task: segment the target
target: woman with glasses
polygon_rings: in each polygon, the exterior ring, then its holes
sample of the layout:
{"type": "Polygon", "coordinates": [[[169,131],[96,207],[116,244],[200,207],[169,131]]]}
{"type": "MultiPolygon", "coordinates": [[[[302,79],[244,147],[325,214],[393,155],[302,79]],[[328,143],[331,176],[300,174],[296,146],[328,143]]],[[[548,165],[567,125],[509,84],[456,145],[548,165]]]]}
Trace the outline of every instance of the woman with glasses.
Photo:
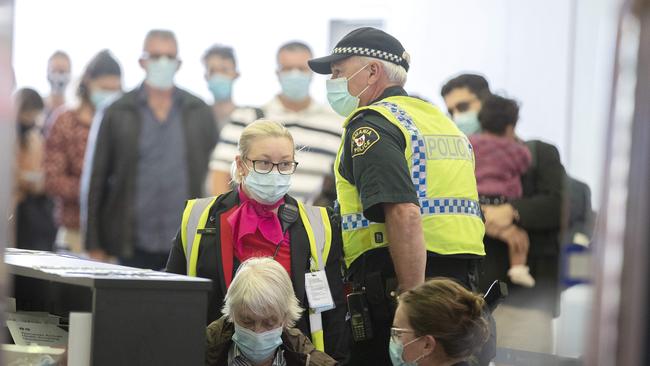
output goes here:
{"type": "Polygon", "coordinates": [[[241,262],[256,257],[273,257],[290,275],[295,293],[302,307],[312,309],[297,320],[296,327],[311,338],[317,349],[323,350],[337,360],[343,360],[347,353],[348,338],[345,323],[346,308],[343,296],[343,285],[340,273],[342,250],[338,222],[330,219],[331,211],[321,208],[305,206],[287,194],[291,184],[291,178],[299,163],[294,160],[295,150],[293,138],[287,129],[278,122],[259,120],[245,127],[240,137],[232,174],[238,188],[216,197],[188,201],[182,217],[181,228],[176,236],[167,264],[166,271],[211,279],[214,285],[208,303],[208,323],[217,319],[226,293],[241,262]]]}
{"type": "Polygon", "coordinates": [[[393,365],[409,365],[432,366],[455,365],[466,361],[487,341],[489,333],[488,324],[483,312],[484,302],[482,297],[469,291],[455,281],[444,278],[434,278],[400,295],[398,307],[395,314],[389,346],[390,357],[393,365]]]}

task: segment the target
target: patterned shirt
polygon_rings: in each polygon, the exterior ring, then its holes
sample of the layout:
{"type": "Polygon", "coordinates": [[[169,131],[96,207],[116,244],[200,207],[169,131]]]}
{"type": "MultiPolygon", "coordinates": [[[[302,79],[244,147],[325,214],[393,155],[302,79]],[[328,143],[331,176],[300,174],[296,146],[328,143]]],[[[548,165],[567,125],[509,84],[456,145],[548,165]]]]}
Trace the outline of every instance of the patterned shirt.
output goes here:
{"type": "MultiPolygon", "coordinates": [[[[235,343],[233,342],[228,354],[228,366],[254,366],[241,352],[235,343]]],[[[286,361],[284,357],[284,352],[280,347],[275,355],[273,362],[271,366],[286,366],[286,361]]]]}
{"type": "Polygon", "coordinates": [[[46,192],[53,197],[57,205],[57,218],[60,224],[70,229],[79,229],[79,207],[80,183],[85,151],[91,123],[83,123],[76,111],[71,110],[60,114],[52,126],[47,137],[44,166],[46,175],[46,192]]]}

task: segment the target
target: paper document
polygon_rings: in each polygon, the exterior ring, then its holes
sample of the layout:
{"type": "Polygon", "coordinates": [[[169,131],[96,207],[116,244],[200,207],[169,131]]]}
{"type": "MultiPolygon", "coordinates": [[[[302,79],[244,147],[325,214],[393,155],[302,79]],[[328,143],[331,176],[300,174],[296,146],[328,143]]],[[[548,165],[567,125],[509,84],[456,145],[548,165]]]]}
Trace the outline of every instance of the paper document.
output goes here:
{"type": "Polygon", "coordinates": [[[67,347],[68,333],[56,325],[50,324],[41,324],[8,320],[6,323],[15,344],[24,346],[32,344],[36,344],[41,346],[62,347],[67,347]]]}

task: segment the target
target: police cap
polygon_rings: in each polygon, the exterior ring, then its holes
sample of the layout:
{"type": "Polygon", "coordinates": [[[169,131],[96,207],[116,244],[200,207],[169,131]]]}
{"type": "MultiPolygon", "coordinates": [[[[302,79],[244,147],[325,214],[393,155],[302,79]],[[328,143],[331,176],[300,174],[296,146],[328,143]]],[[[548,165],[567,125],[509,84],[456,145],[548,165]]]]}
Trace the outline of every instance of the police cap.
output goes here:
{"type": "Polygon", "coordinates": [[[390,62],[394,64],[402,66],[408,71],[410,58],[402,45],[396,38],[381,30],[370,27],[364,27],[353,30],[340,40],[335,47],[331,55],[307,61],[310,67],[315,72],[321,74],[331,74],[331,63],[339,61],[352,56],[362,56],[374,58],[390,62]]]}

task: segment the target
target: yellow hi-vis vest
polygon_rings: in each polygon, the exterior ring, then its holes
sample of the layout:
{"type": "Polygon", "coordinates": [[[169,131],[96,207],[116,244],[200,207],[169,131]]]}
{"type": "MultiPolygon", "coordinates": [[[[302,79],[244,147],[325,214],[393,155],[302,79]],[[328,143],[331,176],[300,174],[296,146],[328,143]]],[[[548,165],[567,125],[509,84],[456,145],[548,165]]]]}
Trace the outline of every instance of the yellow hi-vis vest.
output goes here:
{"type": "MultiPolygon", "coordinates": [[[[475,165],[472,146],[466,136],[444,115],[435,107],[421,100],[404,96],[395,96],[356,110],[345,120],[343,127],[347,129],[349,122],[360,112],[370,110],[377,112],[400,129],[406,140],[405,158],[419,200],[426,250],[443,255],[462,254],[485,255],[483,242],[484,226],[481,216],[474,171],[475,165]]],[[[339,173],[345,139],[343,139],[335,163],[336,189],[342,217],[343,243],[346,264],[348,268],[352,262],[368,250],[388,246],[385,224],[368,221],[363,214],[363,207],[357,188],[339,173]]]]}
{"type": "MultiPolygon", "coordinates": [[[[199,199],[189,200],[183,213],[182,219],[181,238],[186,260],[187,275],[196,277],[196,273],[199,249],[203,230],[209,217],[209,212],[217,197],[208,197],[199,199]]],[[[332,240],[331,224],[325,207],[306,206],[298,201],[299,213],[306,230],[309,242],[311,258],[310,263],[310,272],[325,270],[332,240]]],[[[324,352],[324,340],[321,313],[310,308],[309,315],[311,340],[317,350],[324,352]]]]}

